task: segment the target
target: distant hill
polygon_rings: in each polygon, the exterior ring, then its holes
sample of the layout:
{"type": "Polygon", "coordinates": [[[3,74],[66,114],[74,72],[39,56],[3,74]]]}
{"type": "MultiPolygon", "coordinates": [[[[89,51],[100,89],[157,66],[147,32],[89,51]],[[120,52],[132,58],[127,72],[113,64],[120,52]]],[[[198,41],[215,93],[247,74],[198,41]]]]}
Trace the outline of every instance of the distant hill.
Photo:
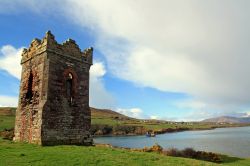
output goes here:
{"type": "Polygon", "coordinates": [[[240,117],[242,118],[237,117],[223,116],[219,117],[213,118],[203,120],[202,122],[206,122],[219,123],[250,123],[250,117],[240,117]]]}
{"type": "MultiPolygon", "coordinates": [[[[250,125],[250,119],[246,120],[245,119],[240,121],[236,118],[232,118],[235,119],[230,121],[223,120],[225,121],[219,120],[214,120],[215,123],[207,123],[209,122],[213,122],[213,120],[206,120],[202,122],[175,122],[159,120],[145,119],[136,119],[108,109],[103,109],[91,108],[91,127],[90,131],[92,135],[144,135],[148,131],[153,131],[157,134],[190,130],[194,130],[211,129],[222,127],[233,127],[246,126],[250,125]],[[218,122],[230,122],[228,123],[216,123],[218,122]],[[249,122],[249,123],[243,123],[245,122],[249,122]]],[[[15,112],[16,108],[12,107],[0,107],[0,132],[7,129],[13,129],[15,121],[15,112]]]]}
{"type": "MultiPolygon", "coordinates": [[[[120,120],[135,120],[135,119],[124,115],[114,111],[107,109],[99,109],[90,107],[91,112],[91,116],[95,118],[108,118],[120,120]]],[[[0,107],[0,115],[7,116],[13,116],[15,115],[16,107],[0,107]]]]}
{"type": "Polygon", "coordinates": [[[14,116],[15,115],[16,107],[0,107],[0,115],[5,116],[14,116]]]}
{"type": "Polygon", "coordinates": [[[93,119],[93,117],[96,118],[108,118],[120,120],[135,120],[135,119],[124,115],[114,111],[107,109],[99,109],[90,107],[91,111],[91,115],[93,119]]]}

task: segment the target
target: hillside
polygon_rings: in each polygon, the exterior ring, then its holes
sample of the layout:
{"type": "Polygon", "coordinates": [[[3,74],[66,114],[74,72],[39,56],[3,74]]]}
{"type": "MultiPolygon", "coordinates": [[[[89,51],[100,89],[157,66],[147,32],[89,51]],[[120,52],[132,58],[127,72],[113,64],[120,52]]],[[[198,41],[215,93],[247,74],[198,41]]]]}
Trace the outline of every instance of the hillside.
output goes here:
{"type": "Polygon", "coordinates": [[[15,112],[16,108],[14,107],[0,107],[0,117],[1,115],[4,116],[14,116],[15,114],[15,112]]]}
{"type": "MultiPolygon", "coordinates": [[[[91,113],[91,115],[97,118],[111,118],[123,120],[127,120],[134,119],[114,111],[107,109],[99,109],[90,107],[91,113]]],[[[0,107],[0,115],[5,116],[11,116],[15,115],[15,113],[16,107],[0,107]]]]}
{"type": "Polygon", "coordinates": [[[236,117],[225,116],[221,116],[221,117],[206,119],[201,122],[205,122],[218,123],[235,123],[233,124],[240,123],[250,123],[250,117],[244,117],[240,118],[236,117]]]}
{"type": "Polygon", "coordinates": [[[10,129],[14,127],[15,115],[15,109],[17,108],[11,107],[0,107],[0,131],[3,131],[5,129],[10,129]]]}
{"type": "Polygon", "coordinates": [[[91,116],[96,119],[100,119],[101,117],[101,119],[105,118],[119,120],[137,120],[134,118],[132,118],[119,113],[108,109],[99,109],[91,107],[90,108],[91,112],[91,116]]]}
{"type": "MultiPolygon", "coordinates": [[[[226,123],[219,124],[221,123],[205,122],[171,122],[169,121],[155,120],[137,119],[126,116],[111,110],[105,109],[101,109],[91,108],[91,129],[90,131],[92,135],[142,135],[151,130],[158,134],[170,132],[174,132],[190,130],[198,130],[211,129],[223,127],[232,127],[250,125],[241,123],[243,124],[234,123],[230,124],[226,123]]],[[[0,107],[0,131],[7,129],[14,129],[15,113],[15,108],[11,107],[5,108],[7,107],[0,107]]]]}
{"type": "Polygon", "coordinates": [[[1,148],[0,153],[0,165],[4,166],[25,165],[98,165],[103,166],[116,165],[120,165],[139,166],[144,165],[179,166],[177,165],[186,166],[214,166],[225,165],[232,166],[236,165],[241,166],[249,166],[249,159],[243,159],[234,157],[230,157],[222,155],[222,163],[220,164],[204,161],[179,157],[175,157],[167,156],[160,154],[152,152],[142,152],[132,151],[124,149],[120,149],[107,147],[105,145],[101,146],[92,146],[88,147],[84,146],[71,146],[67,145],[42,147],[42,146],[24,143],[15,143],[11,141],[0,139],[0,144],[1,148]]]}

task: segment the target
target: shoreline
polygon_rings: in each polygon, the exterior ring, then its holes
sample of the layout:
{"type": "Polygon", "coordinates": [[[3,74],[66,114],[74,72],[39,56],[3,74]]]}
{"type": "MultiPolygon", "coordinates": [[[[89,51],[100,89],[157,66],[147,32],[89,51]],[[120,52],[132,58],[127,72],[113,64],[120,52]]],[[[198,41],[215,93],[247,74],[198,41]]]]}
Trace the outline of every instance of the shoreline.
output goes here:
{"type": "Polygon", "coordinates": [[[250,126],[246,126],[242,127],[224,128],[215,130],[197,131],[192,132],[176,133],[170,134],[160,135],[153,138],[148,138],[145,136],[130,137],[126,136],[114,137],[98,137],[94,138],[94,144],[111,144],[112,146],[116,146],[124,148],[143,148],[147,146],[151,146],[156,143],[163,147],[165,149],[173,148],[173,149],[177,148],[181,150],[188,148],[192,148],[199,151],[213,152],[241,158],[250,158],[249,145],[245,143],[249,141],[249,130],[250,126]],[[232,146],[234,148],[232,151],[232,146]],[[237,133],[236,135],[233,133],[237,133]],[[244,135],[244,137],[241,136],[244,135]]]}
{"type": "MultiPolygon", "coordinates": [[[[250,125],[250,124],[239,124],[239,126],[220,126],[208,128],[199,128],[195,129],[187,128],[179,128],[175,129],[171,128],[161,129],[161,131],[155,131],[155,134],[158,135],[170,133],[184,132],[187,131],[199,131],[212,130],[220,128],[230,128],[245,127],[249,127],[250,125]]],[[[130,133],[128,134],[113,134],[97,135],[93,135],[92,134],[93,138],[104,137],[123,137],[124,135],[124,137],[128,136],[126,137],[135,136],[142,136],[146,134],[138,134],[130,133]]]]}

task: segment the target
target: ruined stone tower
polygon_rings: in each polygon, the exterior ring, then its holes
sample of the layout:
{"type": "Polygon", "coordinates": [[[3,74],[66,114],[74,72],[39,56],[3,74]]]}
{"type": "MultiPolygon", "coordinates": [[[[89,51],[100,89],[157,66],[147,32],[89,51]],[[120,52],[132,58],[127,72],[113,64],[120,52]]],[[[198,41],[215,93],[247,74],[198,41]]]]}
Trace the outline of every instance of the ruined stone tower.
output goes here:
{"type": "Polygon", "coordinates": [[[88,145],[92,144],[92,139],[89,132],[91,121],[91,115],[89,107],[89,70],[92,63],[92,58],[93,48],[86,49],[82,52],[74,40],[70,39],[62,44],[58,44],[53,35],[49,30],[43,40],[35,39],[31,42],[29,49],[24,49],[21,62],[22,68],[22,72],[18,107],[16,112],[15,131],[14,141],[21,141],[45,145],[68,144],[88,145]]]}

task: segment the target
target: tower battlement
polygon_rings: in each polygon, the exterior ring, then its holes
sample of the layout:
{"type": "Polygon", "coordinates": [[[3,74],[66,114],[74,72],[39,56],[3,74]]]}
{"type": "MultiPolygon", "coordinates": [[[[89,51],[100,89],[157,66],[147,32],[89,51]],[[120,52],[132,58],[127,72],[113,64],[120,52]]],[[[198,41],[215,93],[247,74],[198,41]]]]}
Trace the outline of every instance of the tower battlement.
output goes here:
{"type": "Polygon", "coordinates": [[[91,64],[92,64],[93,49],[92,47],[88,48],[87,48],[82,51],[73,39],[69,39],[64,42],[60,44],[56,41],[54,35],[49,31],[47,31],[45,37],[41,39],[42,40],[36,38],[31,41],[29,48],[23,50],[21,63],[25,63],[26,61],[39,55],[46,51],[48,52],[52,52],[56,54],[70,58],[76,59],[76,60],[91,64]]]}

